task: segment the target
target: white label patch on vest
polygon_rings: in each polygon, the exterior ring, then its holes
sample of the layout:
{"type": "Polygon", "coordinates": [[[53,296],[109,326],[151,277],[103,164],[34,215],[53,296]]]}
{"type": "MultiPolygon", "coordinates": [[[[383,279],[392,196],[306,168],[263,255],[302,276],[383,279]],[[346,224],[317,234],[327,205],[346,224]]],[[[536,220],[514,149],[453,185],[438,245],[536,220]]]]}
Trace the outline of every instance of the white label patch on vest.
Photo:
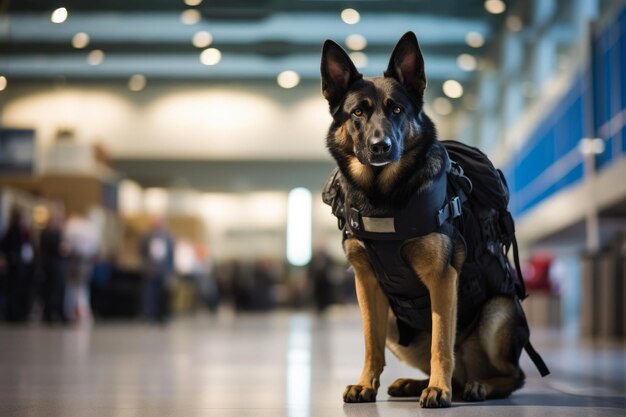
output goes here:
{"type": "Polygon", "coordinates": [[[363,226],[365,231],[369,232],[384,233],[395,233],[394,218],[382,218],[366,217],[362,217],[363,226]]]}

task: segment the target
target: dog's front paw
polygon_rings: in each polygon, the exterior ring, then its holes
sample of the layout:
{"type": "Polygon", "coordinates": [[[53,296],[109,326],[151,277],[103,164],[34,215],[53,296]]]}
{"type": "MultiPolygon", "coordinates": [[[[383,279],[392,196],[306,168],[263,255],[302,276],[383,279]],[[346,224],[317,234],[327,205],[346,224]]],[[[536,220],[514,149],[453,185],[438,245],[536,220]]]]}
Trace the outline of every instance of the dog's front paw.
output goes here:
{"type": "Polygon", "coordinates": [[[428,387],[422,391],[419,403],[422,408],[439,408],[450,407],[451,403],[451,391],[448,389],[436,387],[428,387]]]}
{"type": "Polygon", "coordinates": [[[372,387],[360,385],[348,385],[345,390],[343,394],[343,398],[345,403],[353,403],[376,402],[376,391],[372,387]]]}
{"type": "Polygon", "coordinates": [[[483,401],[486,399],[486,388],[483,384],[476,381],[472,381],[466,383],[464,391],[462,396],[463,400],[472,402],[483,401]]]}

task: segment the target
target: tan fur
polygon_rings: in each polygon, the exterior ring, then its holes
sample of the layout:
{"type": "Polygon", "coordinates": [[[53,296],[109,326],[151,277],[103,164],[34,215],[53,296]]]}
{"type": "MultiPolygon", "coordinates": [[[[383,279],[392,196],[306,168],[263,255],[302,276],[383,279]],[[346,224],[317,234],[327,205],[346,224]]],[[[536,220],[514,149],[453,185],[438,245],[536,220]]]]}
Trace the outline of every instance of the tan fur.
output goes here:
{"type": "Polygon", "coordinates": [[[347,131],[345,125],[342,125],[338,131],[335,135],[335,139],[338,144],[345,148],[345,147],[349,146],[349,139],[347,131]]]}
{"type": "Polygon", "coordinates": [[[511,372],[511,365],[504,360],[502,349],[509,347],[502,342],[512,338],[510,327],[506,325],[514,320],[513,314],[514,310],[510,299],[504,298],[495,298],[483,308],[482,315],[487,319],[483,321],[484,324],[477,329],[481,343],[488,357],[492,359],[491,363],[495,368],[504,373],[511,372]]]}
{"type": "Polygon", "coordinates": [[[373,178],[373,174],[371,168],[362,164],[355,156],[350,157],[349,167],[352,177],[357,184],[364,188],[368,188],[372,182],[373,178]]]}
{"type": "Polygon", "coordinates": [[[383,192],[388,193],[396,185],[396,181],[399,173],[408,168],[410,162],[410,158],[402,158],[400,161],[393,163],[388,164],[380,173],[378,177],[378,183],[380,188],[383,192]]]}
{"type": "Polygon", "coordinates": [[[355,271],[356,292],[362,316],[365,345],[365,361],[362,373],[357,385],[347,387],[343,397],[349,401],[353,395],[355,402],[370,401],[369,397],[372,391],[374,399],[379,386],[379,378],[385,365],[385,356],[384,352],[387,328],[387,320],[389,308],[388,301],[378,284],[375,274],[368,260],[366,251],[360,242],[354,238],[350,238],[345,243],[345,249],[347,256],[355,271]],[[364,400],[363,395],[368,395],[364,400]]]}
{"type": "Polygon", "coordinates": [[[405,252],[408,255],[406,259],[420,277],[430,293],[432,318],[430,377],[429,385],[422,395],[422,400],[428,402],[432,396],[432,391],[438,391],[442,399],[450,403],[452,393],[452,374],[454,367],[454,357],[453,350],[456,332],[457,284],[458,275],[456,270],[448,264],[448,257],[451,252],[452,244],[448,236],[437,233],[433,233],[413,240],[409,243],[405,252]]]}
{"type": "MultiPolygon", "coordinates": [[[[406,154],[407,156],[402,158],[400,161],[388,164],[380,173],[378,177],[378,183],[381,190],[386,193],[390,192],[393,189],[397,182],[398,174],[407,169],[413,156],[416,151],[411,151],[406,154]]],[[[427,169],[433,172],[438,172],[441,168],[441,161],[438,157],[429,162],[433,165],[427,169]]],[[[425,189],[431,185],[430,180],[421,185],[419,190],[425,189]]]]}

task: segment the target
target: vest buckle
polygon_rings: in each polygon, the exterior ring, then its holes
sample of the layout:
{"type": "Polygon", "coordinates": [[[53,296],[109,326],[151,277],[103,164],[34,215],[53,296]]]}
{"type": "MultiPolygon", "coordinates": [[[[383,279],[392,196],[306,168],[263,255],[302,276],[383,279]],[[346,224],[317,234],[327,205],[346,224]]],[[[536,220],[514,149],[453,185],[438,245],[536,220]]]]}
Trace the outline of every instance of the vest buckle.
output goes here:
{"type": "Polygon", "coordinates": [[[447,203],[444,206],[437,214],[438,226],[442,226],[446,221],[451,220],[455,218],[460,216],[462,212],[462,206],[460,196],[456,196],[447,203]]]}
{"type": "Polygon", "coordinates": [[[360,215],[359,211],[354,208],[350,208],[349,216],[348,217],[348,221],[351,229],[355,230],[359,230],[360,228],[360,215]]]}
{"type": "Polygon", "coordinates": [[[462,210],[460,198],[456,196],[450,201],[451,213],[451,218],[455,218],[461,215],[462,210]]]}

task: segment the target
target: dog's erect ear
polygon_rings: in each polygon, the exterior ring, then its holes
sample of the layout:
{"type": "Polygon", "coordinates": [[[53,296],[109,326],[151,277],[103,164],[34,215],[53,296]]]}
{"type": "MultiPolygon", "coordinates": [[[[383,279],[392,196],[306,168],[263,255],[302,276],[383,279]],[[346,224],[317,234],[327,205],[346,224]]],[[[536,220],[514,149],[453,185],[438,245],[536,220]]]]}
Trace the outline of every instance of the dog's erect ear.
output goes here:
{"type": "Polygon", "coordinates": [[[336,43],[330,40],[326,40],[323,46],[321,62],[322,94],[329,102],[331,109],[338,105],[352,83],[357,80],[362,78],[362,74],[358,72],[355,66],[345,51],[336,43]]]}
{"type": "Polygon", "coordinates": [[[399,41],[392,53],[388,67],[384,74],[385,77],[390,77],[395,79],[407,89],[411,93],[419,97],[423,96],[427,81],[424,68],[424,60],[416,37],[413,32],[407,32],[399,41]]]}

